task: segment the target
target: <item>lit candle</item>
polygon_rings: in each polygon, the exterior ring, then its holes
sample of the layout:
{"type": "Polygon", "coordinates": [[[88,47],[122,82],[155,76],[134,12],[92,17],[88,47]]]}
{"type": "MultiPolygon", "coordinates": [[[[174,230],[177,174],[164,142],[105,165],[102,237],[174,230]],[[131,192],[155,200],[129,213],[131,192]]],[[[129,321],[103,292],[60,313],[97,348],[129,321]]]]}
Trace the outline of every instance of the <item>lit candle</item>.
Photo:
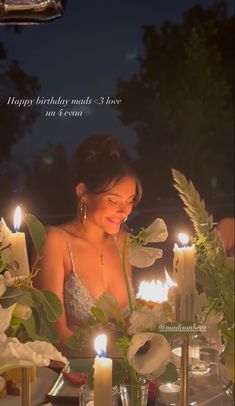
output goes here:
{"type": "Polygon", "coordinates": [[[103,334],[96,337],[94,345],[95,349],[98,354],[95,359],[94,366],[94,406],[110,406],[112,403],[112,361],[110,358],[106,358],[106,351],[107,337],[103,334]]]}
{"type": "Polygon", "coordinates": [[[178,404],[180,397],[180,386],[176,384],[168,383],[167,384],[161,385],[159,388],[159,400],[166,405],[171,405],[178,404]]]}
{"type": "Polygon", "coordinates": [[[180,241],[183,246],[179,247],[176,243],[174,246],[174,258],[173,262],[174,278],[177,284],[178,289],[178,293],[183,294],[190,294],[195,292],[196,288],[195,265],[196,260],[195,257],[195,245],[188,246],[189,239],[187,235],[181,232],[178,236],[180,241]]]}
{"type": "Polygon", "coordinates": [[[162,282],[158,280],[152,280],[151,282],[147,281],[142,281],[139,286],[137,295],[136,296],[137,299],[140,299],[140,301],[147,302],[150,306],[151,308],[151,304],[152,302],[153,306],[157,303],[160,304],[168,301],[168,295],[169,291],[171,288],[176,286],[175,282],[171,279],[167,271],[165,269],[165,277],[166,277],[164,282],[162,282]]]}
{"type": "Polygon", "coordinates": [[[26,246],[25,233],[19,231],[21,223],[21,210],[19,206],[16,207],[14,218],[14,228],[15,232],[11,234],[10,242],[11,246],[10,245],[12,261],[16,261],[18,263],[19,267],[17,271],[17,275],[26,276],[26,278],[29,274],[29,266],[27,250],[26,246]]]}

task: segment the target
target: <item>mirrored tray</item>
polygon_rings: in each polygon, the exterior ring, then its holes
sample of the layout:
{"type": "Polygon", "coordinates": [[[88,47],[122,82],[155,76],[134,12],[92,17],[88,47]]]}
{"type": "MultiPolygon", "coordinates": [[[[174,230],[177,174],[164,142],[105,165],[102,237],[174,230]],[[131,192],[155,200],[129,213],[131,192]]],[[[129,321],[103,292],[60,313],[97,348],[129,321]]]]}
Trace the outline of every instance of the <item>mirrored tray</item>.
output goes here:
{"type": "MultiPolygon", "coordinates": [[[[79,405],[80,387],[71,383],[63,377],[63,372],[61,372],[56,381],[46,396],[50,402],[63,404],[70,405],[79,405]]],[[[94,359],[88,358],[81,358],[75,359],[70,360],[69,366],[64,370],[72,372],[86,372],[88,373],[91,369],[94,363],[94,359]]]]}

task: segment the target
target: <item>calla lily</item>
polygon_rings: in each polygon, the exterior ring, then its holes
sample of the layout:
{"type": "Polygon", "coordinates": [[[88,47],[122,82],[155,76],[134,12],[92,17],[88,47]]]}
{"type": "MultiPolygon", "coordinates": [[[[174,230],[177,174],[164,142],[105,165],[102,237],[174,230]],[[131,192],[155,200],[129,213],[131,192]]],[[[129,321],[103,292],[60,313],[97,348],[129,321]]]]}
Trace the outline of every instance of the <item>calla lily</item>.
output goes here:
{"type": "Polygon", "coordinates": [[[165,222],[161,219],[157,217],[151,225],[144,230],[141,230],[138,235],[130,238],[131,243],[129,247],[128,258],[132,265],[140,268],[144,268],[152,265],[157,259],[162,257],[162,250],[157,248],[150,247],[143,246],[151,242],[160,242],[165,241],[168,235],[167,228],[165,222]]]}
{"type": "Polygon", "coordinates": [[[131,264],[136,267],[143,268],[147,267],[152,265],[156,260],[157,259],[162,257],[162,250],[157,248],[149,247],[144,247],[140,245],[141,246],[136,246],[130,247],[128,258],[131,264]]]}
{"type": "Polygon", "coordinates": [[[156,377],[161,375],[165,370],[166,366],[170,359],[171,348],[165,337],[161,334],[155,333],[141,332],[143,333],[138,333],[133,336],[128,350],[127,357],[130,364],[136,372],[140,374],[145,376],[152,375],[156,377]],[[147,349],[143,352],[139,350],[147,345],[147,349]]]}
{"type": "Polygon", "coordinates": [[[146,234],[147,236],[146,238],[147,242],[161,242],[165,241],[168,236],[167,226],[166,225],[163,219],[159,218],[156,218],[153,223],[145,229],[146,234]]]}

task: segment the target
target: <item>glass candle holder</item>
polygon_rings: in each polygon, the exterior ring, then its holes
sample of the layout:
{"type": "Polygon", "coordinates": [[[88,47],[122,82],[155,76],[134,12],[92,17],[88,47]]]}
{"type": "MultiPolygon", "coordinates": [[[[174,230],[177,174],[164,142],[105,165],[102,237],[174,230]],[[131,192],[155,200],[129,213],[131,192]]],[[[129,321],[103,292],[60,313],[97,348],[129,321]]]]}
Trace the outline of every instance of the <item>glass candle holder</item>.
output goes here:
{"type": "MultiPolygon", "coordinates": [[[[81,388],[79,401],[79,405],[82,406],[94,406],[94,390],[89,388],[87,385],[83,385],[81,388]]],[[[116,386],[112,388],[112,405],[109,406],[118,406],[118,389],[116,386]]]]}
{"type": "Polygon", "coordinates": [[[132,384],[121,384],[120,387],[120,394],[122,405],[123,406],[147,406],[148,396],[148,389],[149,387],[148,382],[138,382],[140,383],[132,384]]]}
{"type": "Polygon", "coordinates": [[[159,387],[158,398],[161,403],[169,406],[178,405],[180,400],[180,385],[179,385],[175,383],[167,383],[165,384],[161,384],[159,387]]]}

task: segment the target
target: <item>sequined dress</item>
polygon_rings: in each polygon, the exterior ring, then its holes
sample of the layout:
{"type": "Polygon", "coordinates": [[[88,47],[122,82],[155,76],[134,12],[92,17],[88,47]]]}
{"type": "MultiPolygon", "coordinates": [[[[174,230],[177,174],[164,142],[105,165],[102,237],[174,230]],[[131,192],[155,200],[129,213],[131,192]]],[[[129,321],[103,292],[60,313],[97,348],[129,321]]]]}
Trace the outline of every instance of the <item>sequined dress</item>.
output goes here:
{"type": "MultiPolygon", "coordinates": [[[[95,305],[95,300],[90,293],[88,289],[84,283],[79,277],[75,270],[75,265],[73,256],[68,242],[66,238],[66,240],[71,264],[71,270],[67,279],[64,285],[64,303],[68,326],[72,328],[74,324],[86,319],[88,317],[91,307],[95,305]]],[[[131,280],[129,280],[131,289],[132,295],[134,295],[134,291],[131,280]]],[[[124,309],[125,316],[128,315],[127,309],[124,309]]]]}

